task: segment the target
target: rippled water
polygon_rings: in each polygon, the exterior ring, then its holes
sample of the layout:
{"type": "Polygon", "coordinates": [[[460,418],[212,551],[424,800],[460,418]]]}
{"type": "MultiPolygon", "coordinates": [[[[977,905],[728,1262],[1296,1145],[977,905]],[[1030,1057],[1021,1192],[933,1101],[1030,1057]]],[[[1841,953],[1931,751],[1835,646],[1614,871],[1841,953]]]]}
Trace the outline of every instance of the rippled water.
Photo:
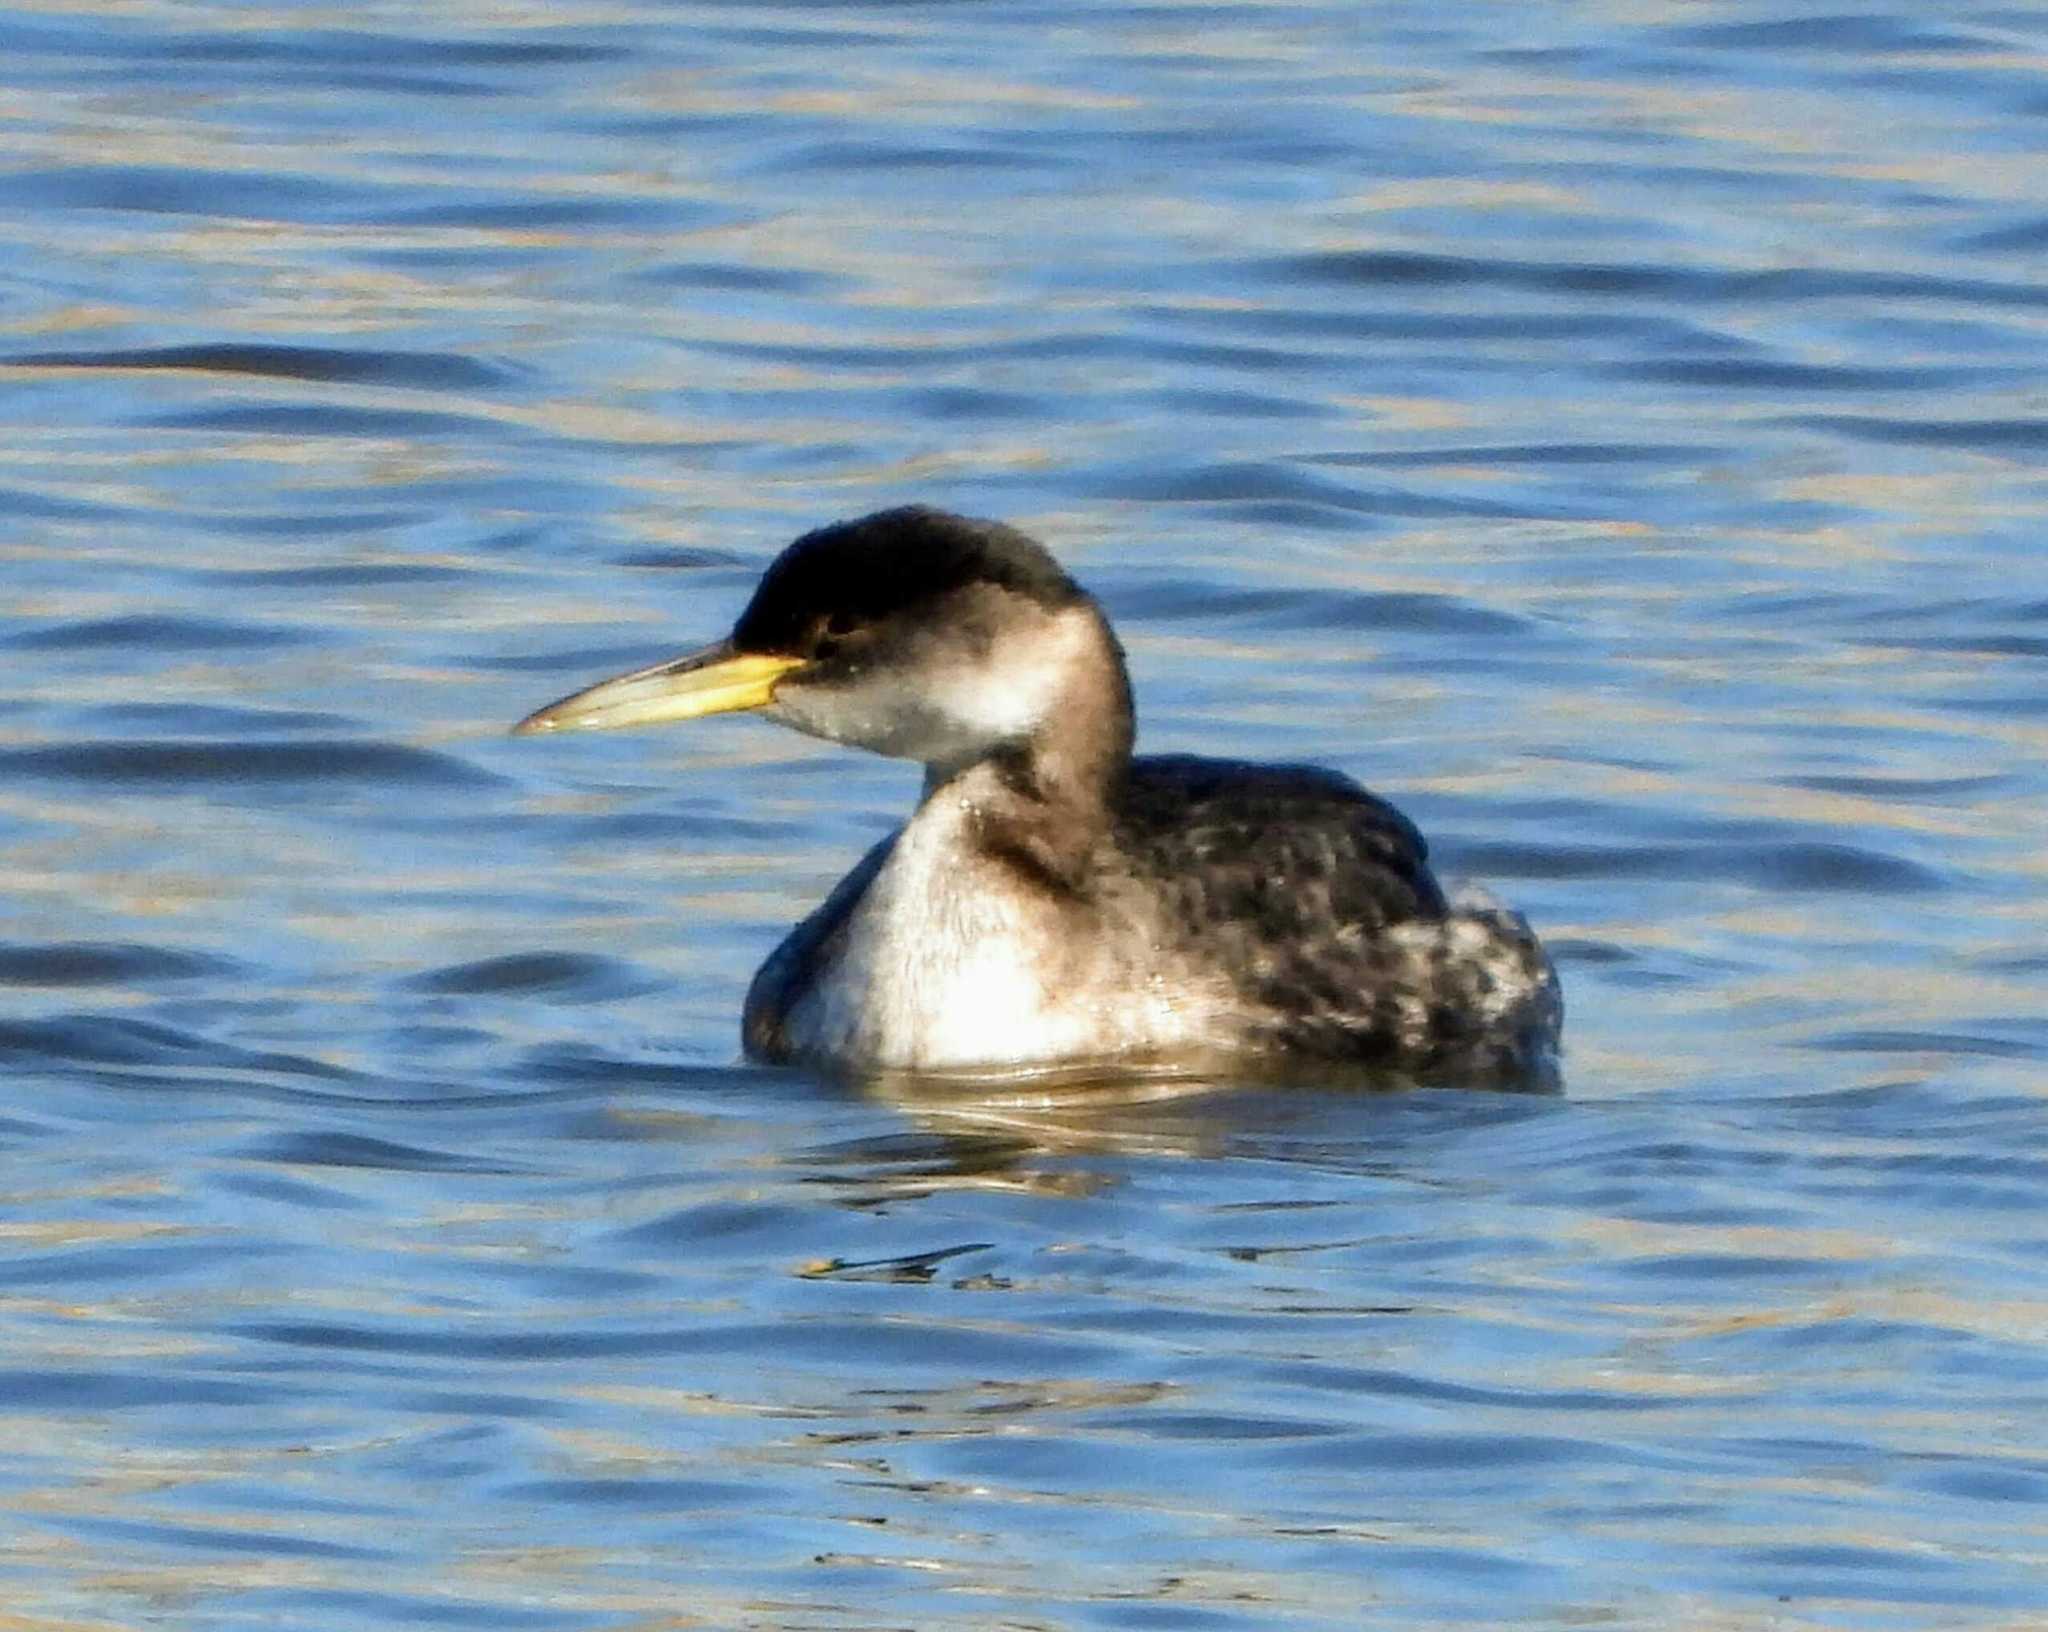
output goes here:
{"type": "Polygon", "coordinates": [[[0,1127],[9,1157],[0,1269],[0,1591],[8,1627],[1993,1627],[2048,1625],[2048,1283],[2044,1262],[2048,727],[2048,10],[2007,6],[1818,10],[1786,3],[722,5],[277,9],[140,2],[19,9],[0,18],[0,1127]],[[719,632],[777,546],[819,521],[917,497],[1032,527],[1102,593],[1130,645],[1148,746],[1328,761],[1390,794],[1551,937],[1568,986],[1562,1095],[1232,1087],[1168,1098],[1077,1085],[1037,1096],[840,1085],[735,1064],[738,1002],[757,959],[913,798],[916,772],[733,720],[652,736],[509,742],[501,727],[574,683],[719,632]]]}

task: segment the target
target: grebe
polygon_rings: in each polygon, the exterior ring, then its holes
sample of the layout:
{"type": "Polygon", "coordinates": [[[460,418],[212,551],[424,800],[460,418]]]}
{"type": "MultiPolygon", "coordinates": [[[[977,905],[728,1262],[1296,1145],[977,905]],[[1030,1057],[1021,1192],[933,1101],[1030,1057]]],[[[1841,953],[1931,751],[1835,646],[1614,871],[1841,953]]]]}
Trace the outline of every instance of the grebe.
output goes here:
{"type": "Polygon", "coordinates": [[[822,528],[797,539],[769,567],[728,638],[689,655],[601,682],[539,710],[513,728],[520,733],[619,728],[749,709],[806,733],[925,765],[923,797],[907,823],[862,860],[758,970],[744,1003],[743,1045],[756,1059],[856,1071],[977,1071],[1091,1062],[1138,1067],[1268,1060],[1340,1062],[1426,1076],[1527,1079],[1553,1068],[1563,1010],[1555,973],[1524,918],[1489,899],[1445,900],[1417,829],[1395,808],[1330,770],[1178,756],[1133,758],[1134,714],[1123,653],[1099,606],[1032,538],[1001,524],[910,506],[822,528]]]}

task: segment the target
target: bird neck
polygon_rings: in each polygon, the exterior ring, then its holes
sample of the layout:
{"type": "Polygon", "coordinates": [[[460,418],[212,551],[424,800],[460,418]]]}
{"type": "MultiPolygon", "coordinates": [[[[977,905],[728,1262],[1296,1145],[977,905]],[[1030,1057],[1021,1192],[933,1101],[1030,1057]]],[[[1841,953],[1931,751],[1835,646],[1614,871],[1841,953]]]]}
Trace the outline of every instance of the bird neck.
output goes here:
{"type": "Polygon", "coordinates": [[[963,812],[969,837],[983,853],[1047,884],[1069,890],[1080,888],[1099,840],[1109,827],[1114,799],[1128,770],[1134,741],[1134,717],[1129,682],[1122,654],[1107,624],[1097,615],[1100,640],[1066,670],[1036,731],[996,746],[960,765],[927,764],[924,806],[942,800],[963,812]]]}

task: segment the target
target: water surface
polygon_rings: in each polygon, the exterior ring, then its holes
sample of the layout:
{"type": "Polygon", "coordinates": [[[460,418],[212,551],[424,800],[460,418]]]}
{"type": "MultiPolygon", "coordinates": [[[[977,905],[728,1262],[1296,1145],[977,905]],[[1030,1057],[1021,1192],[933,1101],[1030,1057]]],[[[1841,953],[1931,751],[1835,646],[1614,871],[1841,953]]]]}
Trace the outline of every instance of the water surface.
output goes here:
{"type": "Polygon", "coordinates": [[[0,17],[0,764],[0,1129],[11,1157],[0,1256],[0,1579],[23,1626],[646,1628],[2022,1627],[2048,1617],[2044,835],[2047,783],[2048,11],[1704,4],[603,5],[263,10],[145,2],[0,17]],[[664,734],[510,742],[502,727],[571,685],[719,633],[774,550],[816,522],[915,498],[1030,527],[1104,597],[1130,649],[1146,747],[1329,762],[1400,801],[1443,862],[1520,903],[1556,948],[1570,1006],[1561,1096],[1284,1084],[997,1094],[837,1084],[737,1063],[737,1009],[753,965],[914,797],[916,772],[734,720],[664,734]]]}

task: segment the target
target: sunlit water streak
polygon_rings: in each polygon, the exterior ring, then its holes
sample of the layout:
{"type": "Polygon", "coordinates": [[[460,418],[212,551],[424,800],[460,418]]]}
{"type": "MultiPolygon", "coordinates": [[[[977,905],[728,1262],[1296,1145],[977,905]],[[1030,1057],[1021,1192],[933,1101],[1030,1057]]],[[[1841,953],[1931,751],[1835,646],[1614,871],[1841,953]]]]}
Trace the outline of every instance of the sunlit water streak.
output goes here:
{"type": "Polygon", "coordinates": [[[0,1228],[0,1580],[22,1626],[2023,1627],[2048,1616],[2048,1293],[2042,1251],[2048,596],[2044,383],[2048,13],[2025,8],[1840,12],[1758,3],[1433,8],[1244,5],[476,7],[322,13],[158,5],[20,11],[0,20],[8,103],[0,212],[0,1130],[13,1156],[0,1228]],[[510,743],[502,726],[572,683],[722,630],[771,551],[806,525],[913,497],[1030,526],[1102,594],[1131,650],[1146,746],[1331,762],[1399,799],[1452,873],[1482,877],[1543,926],[1568,983],[1567,1088],[1555,1098],[1302,1084],[838,1085],[735,1065],[738,1000],[757,959],[914,797],[915,772],[733,721],[637,739],[510,743]]]}

